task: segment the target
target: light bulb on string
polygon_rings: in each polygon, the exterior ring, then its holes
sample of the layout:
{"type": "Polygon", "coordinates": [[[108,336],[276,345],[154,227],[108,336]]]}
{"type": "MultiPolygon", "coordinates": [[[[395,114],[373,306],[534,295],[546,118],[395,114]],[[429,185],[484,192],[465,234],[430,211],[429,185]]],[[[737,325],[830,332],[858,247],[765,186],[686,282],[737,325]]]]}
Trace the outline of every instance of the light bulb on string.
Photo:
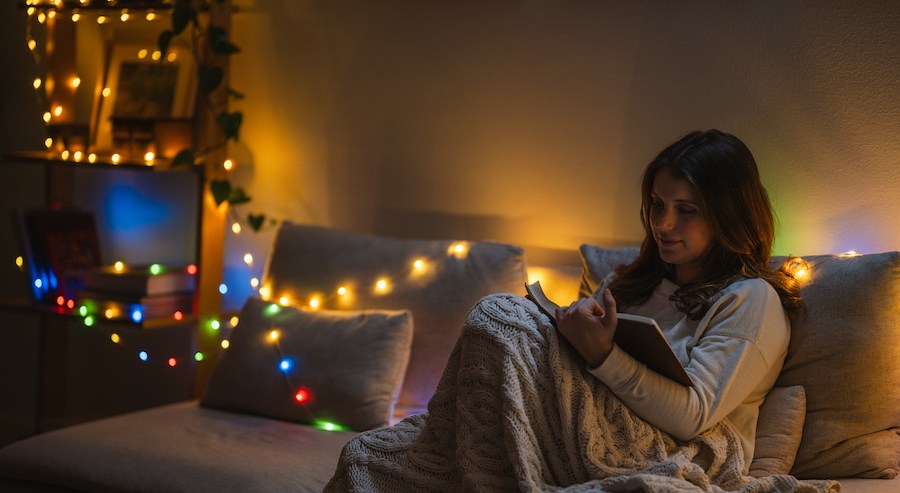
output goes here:
{"type": "Polygon", "coordinates": [[[309,300],[309,307],[314,310],[318,310],[321,306],[322,304],[322,300],[319,296],[313,295],[309,300]]]}
{"type": "Polygon", "coordinates": [[[276,329],[274,329],[269,331],[266,337],[267,341],[270,343],[276,343],[279,341],[281,334],[280,330],[276,329]]]}

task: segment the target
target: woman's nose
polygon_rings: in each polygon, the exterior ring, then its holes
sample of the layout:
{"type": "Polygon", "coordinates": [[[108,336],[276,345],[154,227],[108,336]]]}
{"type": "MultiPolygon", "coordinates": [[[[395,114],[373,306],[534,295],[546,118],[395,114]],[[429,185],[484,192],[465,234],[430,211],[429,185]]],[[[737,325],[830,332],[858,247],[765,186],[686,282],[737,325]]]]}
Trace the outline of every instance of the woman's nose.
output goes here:
{"type": "Polygon", "coordinates": [[[657,230],[665,231],[669,231],[673,229],[675,224],[674,218],[672,213],[673,212],[667,209],[657,213],[655,219],[655,223],[654,225],[657,230]]]}

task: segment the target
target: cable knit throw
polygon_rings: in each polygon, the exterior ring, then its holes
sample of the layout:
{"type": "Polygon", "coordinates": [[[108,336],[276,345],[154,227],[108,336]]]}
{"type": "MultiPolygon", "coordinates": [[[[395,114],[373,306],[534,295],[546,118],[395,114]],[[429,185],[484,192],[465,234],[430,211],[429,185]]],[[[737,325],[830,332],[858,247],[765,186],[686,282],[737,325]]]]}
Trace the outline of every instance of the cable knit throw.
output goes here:
{"type": "Polygon", "coordinates": [[[832,481],[800,481],[788,475],[754,479],[741,475],[744,465],[741,444],[731,426],[723,422],[690,441],[679,441],[637,417],[599,381],[586,372],[576,352],[558,338],[553,327],[529,300],[511,295],[492,295],[480,301],[472,310],[426,413],[409,417],[394,426],[369,431],[354,438],[343,451],[334,477],[327,486],[325,492],[521,491],[696,492],[839,492],[839,484],[832,481]]]}

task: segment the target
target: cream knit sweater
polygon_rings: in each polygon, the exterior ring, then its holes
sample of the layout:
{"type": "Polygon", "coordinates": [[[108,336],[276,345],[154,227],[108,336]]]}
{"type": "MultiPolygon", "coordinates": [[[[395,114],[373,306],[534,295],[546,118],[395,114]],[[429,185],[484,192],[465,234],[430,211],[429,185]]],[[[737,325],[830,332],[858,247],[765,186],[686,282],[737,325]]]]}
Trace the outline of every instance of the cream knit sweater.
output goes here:
{"type": "Polygon", "coordinates": [[[636,414],[653,425],[681,440],[690,439],[726,418],[739,433],[747,467],[752,461],[759,407],[781,371],[790,338],[790,324],[775,290],[761,278],[736,281],[726,288],[701,320],[691,320],[683,313],[676,310],[670,297],[678,287],[666,279],[657,287],[649,300],[642,305],[620,310],[656,319],[675,353],[694,383],[693,387],[684,387],[654,372],[617,347],[599,367],[590,369],[590,373],[602,381],[636,414]]]}

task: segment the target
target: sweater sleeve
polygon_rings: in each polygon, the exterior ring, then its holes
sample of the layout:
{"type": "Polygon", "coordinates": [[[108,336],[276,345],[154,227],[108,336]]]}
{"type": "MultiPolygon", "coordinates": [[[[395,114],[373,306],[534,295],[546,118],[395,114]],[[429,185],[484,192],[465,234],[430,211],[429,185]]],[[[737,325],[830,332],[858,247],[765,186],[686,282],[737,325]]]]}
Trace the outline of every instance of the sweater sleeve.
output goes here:
{"type": "Polygon", "coordinates": [[[696,344],[689,348],[686,370],[695,385],[688,388],[654,372],[617,347],[598,368],[589,369],[591,373],[602,381],[637,414],[650,423],[680,439],[692,438],[722,420],[747,398],[776,365],[779,370],[783,359],[784,342],[789,333],[789,325],[777,294],[764,280],[752,279],[735,282],[726,288],[699,323],[695,332],[696,344]]]}

